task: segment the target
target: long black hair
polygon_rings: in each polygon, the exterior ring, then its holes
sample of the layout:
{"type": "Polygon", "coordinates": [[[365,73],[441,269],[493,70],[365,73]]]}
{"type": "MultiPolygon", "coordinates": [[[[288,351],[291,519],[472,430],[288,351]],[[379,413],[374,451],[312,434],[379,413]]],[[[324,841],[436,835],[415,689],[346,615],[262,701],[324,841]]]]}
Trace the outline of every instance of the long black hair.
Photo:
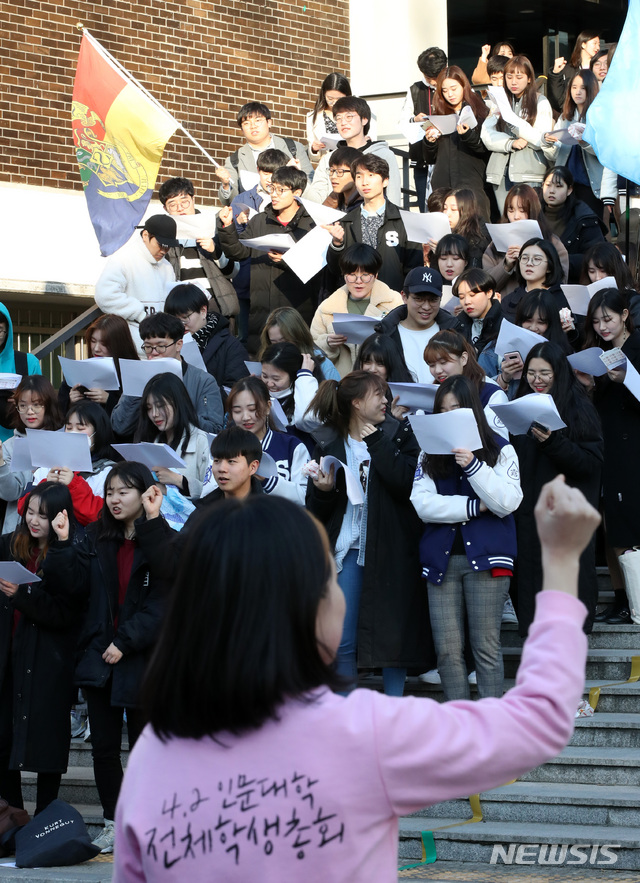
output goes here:
{"type": "Polygon", "coordinates": [[[373,362],[384,367],[387,374],[387,382],[407,383],[414,382],[414,378],[408,369],[405,363],[398,346],[388,334],[374,333],[364,340],[359,349],[354,366],[354,371],[366,370],[362,366],[367,362],[373,362]]]}
{"type": "Polygon", "coordinates": [[[601,307],[603,314],[612,313],[622,316],[625,310],[629,313],[625,321],[625,327],[628,333],[632,333],[635,328],[630,308],[629,292],[611,288],[598,290],[590,300],[585,321],[585,340],[584,349],[600,345],[603,350],[612,349],[612,343],[604,341],[596,332],[593,325],[593,318],[596,310],[601,307]]]}
{"type": "Polygon", "coordinates": [[[26,518],[30,502],[37,499],[39,503],[39,514],[49,520],[49,531],[44,548],[37,553],[36,566],[40,564],[46,556],[50,543],[56,539],[56,534],[51,524],[57,515],[66,509],[69,521],[70,537],[75,529],[75,520],[72,499],[68,486],[59,482],[43,482],[32,489],[25,501],[21,519],[11,539],[10,545],[11,553],[15,559],[24,565],[28,563],[34,552],[38,547],[38,543],[31,535],[26,522],[26,518]]]}
{"type": "Polygon", "coordinates": [[[141,495],[155,483],[151,471],[143,464],[130,461],[123,461],[115,465],[110,471],[105,479],[104,492],[103,496],[105,500],[97,524],[97,538],[103,540],[122,540],[124,536],[124,523],[114,518],[107,505],[107,494],[114,480],[119,479],[125,486],[137,490],[141,495]]]}
{"type": "Polygon", "coordinates": [[[321,85],[318,97],[316,100],[313,111],[313,123],[315,123],[317,115],[329,109],[326,99],[326,92],[331,91],[337,91],[342,93],[346,96],[351,96],[352,92],[349,80],[343,75],[337,72],[333,72],[326,76],[321,85]]]}
{"type": "Polygon", "coordinates": [[[163,373],[151,378],[146,385],[140,403],[138,424],[134,437],[135,442],[152,442],[158,440],[163,443],[168,443],[175,451],[184,435],[180,454],[184,456],[190,440],[193,428],[199,428],[198,416],[183,381],[172,373],[163,373]],[[172,408],[174,417],[171,442],[165,431],[158,433],[147,412],[148,405],[153,404],[168,405],[172,408]]]}
{"type": "Polygon", "coordinates": [[[153,729],[161,739],[176,737],[195,739],[227,732],[238,734],[257,729],[270,719],[277,720],[280,707],[290,698],[312,701],[311,691],[322,686],[336,687],[339,681],[330,664],[323,660],[316,635],[316,617],[332,576],[328,540],[322,527],[310,514],[286,499],[256,495],[242,501],[228,500],[198,514],[188,530],[163,626],[143,687],[143,703],[153,729]]]}
{"type": "Polygon", "coordinates": [[[600,242],[592,246],[584,253],[581,268],[580,283],[586,285],[591,283],[588,271],[590,262],[596,268],[616,279],[617,288],[621,290],[627,290],[635,293],[635,285],[632,274],[619,249],[610,242],[600,242]]]}
{"type": "MultiPolygon", "coordinates": [[[[474,452],[475,456],[492,467],[497,463],[500,453],[500,448],[486,418],[476,385],[470,380],[462,375],[455,375],[447,378],[438,388],[434,402],[434,414],[441,413],[444,397],[449,393],[453,394],[457,400],[461,408],[468,408],[472,410],[477,424],[482,444],[482,448],[474,452]]],[[[422,460],[422,467],[429,476],[433,479],[450,477],[456,465],[453,455],[434,455],[424,454],[422,460]]]]}
{"type": "Polygon", "coordinates": [[[520,269],[520,259],[525,249],[531,246],[536,246],[542,250],[547,259],[547,268],[545,278],[545,285],[549,288],[557,286],[562,282],[563,276],[563,271],[557,251],[554,245],[549,241],[545,239],[536,237],[531,239],[524,243],[520,250],[516,267],[516,273],[519,284],[523,287],[526,287],[527,281],[523,276],[520,269]]]}
{"type": "Polygon", "coordinates": [[[573,212],[578,201],[573,190],[575,181],[571,172],[566,166],[555,166],[547,171],[544,177],[542,190],[543,196],[543,211],[546,213],[549,207],[544,198],[544,184],[550,177],[555,185],[564,183],[570,191],[561,209],[558,214],[558,218],[566,222],[573,212]]]}
{"type": "Polygon", "coordinates": [[[577,441],[602,436],[602,431],[599,417],[583,386],[577,378],[565,354],[560,347],[550,341],[534,345],[526,358],[516,397],[518,398],[533,392],[527,379],[527,371],[532,360],[536,358],[545,360],[550,366],[553,372],[553,383],[550,392],[561,418],[567,425],[566,429],[561,431],[571,439],[577,441]]]}
{"type": "Polygon", "coordinates": [[[67,422],[71,416],[76,416],[82,426],[92,426],[94,431],[91,443],[91,458],[93,463],[103,459],[115,460],[115,455],[111,447],[114,438],[110,420],[108,415],[104,408],[96,402],[85,400],[80,400],[69,407],[66,417],[67,422]]]}
{"type": "Polygon", "coordinates": [[[517,304],[515,319],[515,325],[523,326],[524,322],[532,319],[537,311],[541,320],[547,324],[547,329],[542,336],[560,347],[565,354],[571,354],[573,350],[566,334],[562,328],[557,300],[553,293],[546,289],[534,289],[526,292],[517,304]]]}

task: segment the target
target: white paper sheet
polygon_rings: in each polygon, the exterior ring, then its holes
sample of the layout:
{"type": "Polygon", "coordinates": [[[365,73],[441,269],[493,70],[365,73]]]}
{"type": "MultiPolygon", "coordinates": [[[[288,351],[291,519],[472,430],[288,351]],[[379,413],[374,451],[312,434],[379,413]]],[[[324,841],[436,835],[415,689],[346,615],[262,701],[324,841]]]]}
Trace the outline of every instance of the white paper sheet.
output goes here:
{"type": "Polygon", "coordinates": [[[403,120],[399,126],[401,134],[403,135],[410,145],[420,142],[424,138],[425,132],[420,122],[410,122],[407,120],[403,120]]]}
{"type": "Polygon", "coordinates": [[[325,132],[325,133],[322,137],[321,141],[329,151],[333,151],[337,146],[338,142],[342,140],[342,136],[338,133],[329,133],[325,132]]]}
{"type": "Polygon", "coordinates": [[[11,472],[19,472],[21,471],[34,472],[34,467],[31,460],[31,456],[28,442],[26,438],[15,436],[14,440],[11,463],[11,472]]]}
{"type": "Polygon", "coordinates": [[[398,404],[414,411],[419,409],[429,413],[433,412],[434,401],[438,386],[437,384],[399,383],[389,383],[388,385],[393,397],[400,395],[398,404]]]}
{"type": "Polygon", "coordinates": [[[516,114],[512,108],[504,88],[489,87],[487,91],[490,98],[496,104],[502,118],[506,123],[513,126],[518,129],[523,122],[521,118],[516,114]]]}
{"type": "Polygon", "coordinates": [[[245,212],[247,216],[247,220],[250,220],[259,213],[247,203],[238,202],[234,205],[234,209],[237,209],[239,213],[245,212]]]}
{"type": "Polygon", "coordinates": [[[163,357],[154,359],[136,360],[121,359],[119,363],[122,377],[122,390],[124,395],[141,397],[149,380],[159,374],[164,373],[171,373],[183,380],[181,360],[163,357]]]}
{"type": "Polygon", "coordinates": [[[208,209],[203,209],[198,214],[188,215],[171,215],[176,222],[177,230],[176,237],[180,240],[192,240],[213,238],[215,235],[218,210],[208,209]]]}
{"type": "Polygon", "coordinates": [[[185,361],[190,365],[206,372],[207,368],[198,345],[190,332],[186,332],[183,338],[183,346],[181,350],[181,354],[185,361]]]}
{"type": "Polygon", "coordinates": [[[120,390],[120,384],[115,367],[114,359],[110,357],[91,358],[82,360],[69,359],[58,355],[59,362],[65,379],[68,385],[72,387],[78,384],[90,389],[95,388],[107,391],[120,390]]]}
{"type": "Polygon", "coordinates": [[[544,134],[551,134],[557,137],[557,141],[563,144],[572,146],[581,142],[570,133],[569,128],[560,128],[544,134]]]}
{"type": "Polygon", "coordinates": [[[509,247],[514,246],[522,247],[524,243],[533,238],[543,238],[541,229],[537,220],[520,220],[509,223],[503,224],[487,224],[487,230],[498,253],[506,253],[509,247]]]}
{"type": "Polygon", "coordinates": [[[246,170],[240,170],[239,175],[240,181],[244,190],[249,190],[251,189],[260,183],[259,173],[246,170]]]}
{"type": "Polygon", "coordinates": [[[541,335],[516,325],[503,318],[495,347],[495,352],[501,360],[507,353],[518,352],[523,362],[524,363],[531,349],[539,343],[545,343],[548,341],[541,335]]]}
{"type": "Polygon", "coordinates": [[[552,396],[546,394],[532,393],[505,403],[492,405],[492,410],[502,421],[512,435],[525,435],[534,421],[539,423],[552,431],[563,428],[567,425],[562,421],[552,396]]]}
{"type": "Polygon", "coordinates": [[[270,415],[278,431],[286,432],[289,424],[285,413],[278,399],[271,397],[271,410],[270,415]]]}
{"type": "Polygon", "coordinates": [[[627,360],[627,368],[624,380],[623,382],[626,388],[631,392],[634,397],[640,401],[640,375],[631,362],[627,360]]]}
{"type": "Polygon", "coordinates": [[[241,239],[242,244],[253,249],[266,252],[271,251],[285,252],[296,244],[292,236],[286,233],[284,234],[273,234],[252,238],[241,239]]]}
{"type": "Polygon", "coordinates": [[[30,584],[40,582],[41,578],[31,572],[25,567],[17,561],[5,561],[0,563],[0,579],[4,580],[11,583],[19,585],[24,584],[30,584]]]}
{"type": "Polygon", "coordinates": [[[617,283],[614,277],[605,277],[586,286],[580,285],[561,285],[561,288],[565,295],[572,311],[578,315],[585,316],[587,312],[589,303],[594,294],[598,291],[603,289],[612,288],[617,289],[617,283]]]}
{"type": "Polygon", "coordinates": [[[471,129],[477,126],[478,123],[472,109],[469,105],[465,105],[462,109],[458,117],[458,124],[462,124],[467,126],[471,129]]]}
{"type": "Polygon", "coordinates": [[[421,449],[428,454],[451,454],[452,450],[459,448],[474,451],[480,449],[482,445],[475,417],[472,410],[467,408],[461,408],[452,411],[427,415],[413,415],[408,418],[421,449]]]}
{"type": "Polygon", "coordinates": [[[150,442],[142,442],[127,444],[113,444],[113,448],[118,451],[125,460],[145,464],[151,471],[155,468],[164,468],[173,469],[186,467],[186,463],[169,445],[150,442]]]}
{"type": "Polygon", "coordinates": [[[334,334],[346,336],[348,343],[357,344],[361,344],[375,331],[375,327],[380,321],[380,317],[373,317],[356,314],[342,313],[335,313],[333,317],[333,324],[334,334]]]}
{"type": "Polygon", "coordinates": [[[455,309],[460,306],[460,301],[459,297],[453,295],[453,286],[447,285],[443,285],[443,292],[440,305],[440,308],[443,309],[453,315],[455,314],[455,309]]]}
{"type": "Polygon", "coordinates": [[[261,362],[255,361],[247,361],[246,359],[244,363],[250,375],[255,375],[261,378],[262,370],[262,366],[261,362]]]}
{"type": "MultiPolygon", "coordinates": [[[[308,199],[300,198],[297,199],[318,226],[332,224],[344,217],[346,213],[328,206],[323,205],[308,199]]],[[[302,239],[306,239],[309,234],[302,239]]]]}
{"type": "Polygon", "coordinates": [[[409,240],[420,244],[427,243],[432,239],[438,241],[444,236],[451,233],[450,223],[446,215],[440,212],[422,213],[400,210],[400,215],[409,240]]]}
{"type": "Polygon", "coordinates": [[[610,370],[623,366],[627,363],[627,357],[619,347],[615,347],[610,350],[604,351],[599,357],[605,367],[610,370]]]}
{"type": "Polygon", "coordinates": [[[260,461],[260,463],[257,474],[259,477],[267,479],[273,477],[277,477],[279,475],[276,462],[267,452],[263,451],[260,461]]]}
{"type": "Polygon", "coordinates": [[[323,472],[327,473],[332,465],[334,465],[334,476],[341,468],[344,471],[347,496],[352,505],[358,505],[364,503],[364,495],[362,487],[359,480],[344,463],[334,456],[326,456],[321,458],[319,465],[323,472]]]}
{"type": "Polygon", "coordinates": [[[18,386],[22,379],[22,375],[11,373],[0,373],[0,390],[9,390],[14,389],[18,386]]]}
{"type": "Polygon", "coordinates": [[[304,285],[327,265],[327,250],[332,240],[331,234],[320,226],[316,226],[303,237],[290,249],[286,253],[283,260],[298,277],[304,285]]]}
{"type": "Polygon", "coordinates": [[[26,434],[32,463],[34,468],[43,467],[50,468],[65,467],[77,472],[92,472],[92,467],[89,437],[83,433],[64,432],[27,429],[26,434]]]}
{"type": "Polygon", "coordinates": [[[607,369],[599,358],[603,351],[600,347],[592,347],[580,352],[569,355],[567,358],[573,369],[593,376],[601,376],[605,374],[607,369]]]}
{"type": "Polygon", "coordinates": [[[439,130],[442,135],[449,135],[456,131],[456,129],[458,122],[458,114],[448,114],[446,115],[429,115],[422,125],[425,131],[431,126],[433,126],[439,130]]]}

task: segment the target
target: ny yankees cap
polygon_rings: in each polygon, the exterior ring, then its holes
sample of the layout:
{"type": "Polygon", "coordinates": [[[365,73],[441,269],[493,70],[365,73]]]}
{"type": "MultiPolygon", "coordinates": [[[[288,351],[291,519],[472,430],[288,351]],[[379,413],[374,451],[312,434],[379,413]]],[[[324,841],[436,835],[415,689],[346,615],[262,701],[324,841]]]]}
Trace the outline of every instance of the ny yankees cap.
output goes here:
{"type": "Polygon", "coordinates": [[[443,281],[442,277],[438,271],[429,267],[418,267],[411,270],[406,276],[403,287],[404,294],[413,293],[430,293],[438,296],[442,296],[442,289],[443,281]]]}

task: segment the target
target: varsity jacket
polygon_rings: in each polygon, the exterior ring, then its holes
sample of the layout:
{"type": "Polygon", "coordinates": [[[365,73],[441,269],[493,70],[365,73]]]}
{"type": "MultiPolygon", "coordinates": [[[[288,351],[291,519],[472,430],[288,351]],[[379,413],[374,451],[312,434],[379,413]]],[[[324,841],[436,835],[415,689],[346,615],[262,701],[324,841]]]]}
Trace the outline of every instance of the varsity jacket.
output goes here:
{"type": "Polygon", "coordinates": [[[309,459],[309,454],[304,444],[296,437],[288,433],[274,431],[269,428],[262,441],[262,448],[276,463],[278,475],[267,478],[264,482],[263,489],[265,493],[283,497],[304,506],[307,487],[307,480],[302,473],[302,468],[309,459]]]}
{"type": "Polygon", "coordinates": [[[512,514],[522,501],[518,458],[512,445],[498,436],[494,437],[501,449],[498,461],[493,468],[475,457],[465,469],[455,466],[450,476],[433,480],[422,468],[422,455],[418,463],[411,495],[411,501],[418,515],[426,525],[420,544],[420,557],[424,577],[433,584],[440,585],[444,580],[457,530],[460,529],[469,565],[477,572],[498,568],[513,570],[517,550],[515,521],[512,514]],[[480,512],[481,501],[488,507],[488,511],[480,512]]]}

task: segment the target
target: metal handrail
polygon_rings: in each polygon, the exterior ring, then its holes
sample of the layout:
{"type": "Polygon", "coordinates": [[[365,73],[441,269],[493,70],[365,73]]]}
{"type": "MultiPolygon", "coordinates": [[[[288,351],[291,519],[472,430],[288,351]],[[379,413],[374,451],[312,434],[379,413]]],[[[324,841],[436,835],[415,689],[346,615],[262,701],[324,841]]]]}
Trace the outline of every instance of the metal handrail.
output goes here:
{"type": "Polygon", "coordinates": [[[38,359],[42,360],[59,347],[64,346],[65,350],[65,357],[75,359],[75,336],[103,313],[98,307],[94,305],[81,314],[34,349],[33,353],[38,359]]]}

